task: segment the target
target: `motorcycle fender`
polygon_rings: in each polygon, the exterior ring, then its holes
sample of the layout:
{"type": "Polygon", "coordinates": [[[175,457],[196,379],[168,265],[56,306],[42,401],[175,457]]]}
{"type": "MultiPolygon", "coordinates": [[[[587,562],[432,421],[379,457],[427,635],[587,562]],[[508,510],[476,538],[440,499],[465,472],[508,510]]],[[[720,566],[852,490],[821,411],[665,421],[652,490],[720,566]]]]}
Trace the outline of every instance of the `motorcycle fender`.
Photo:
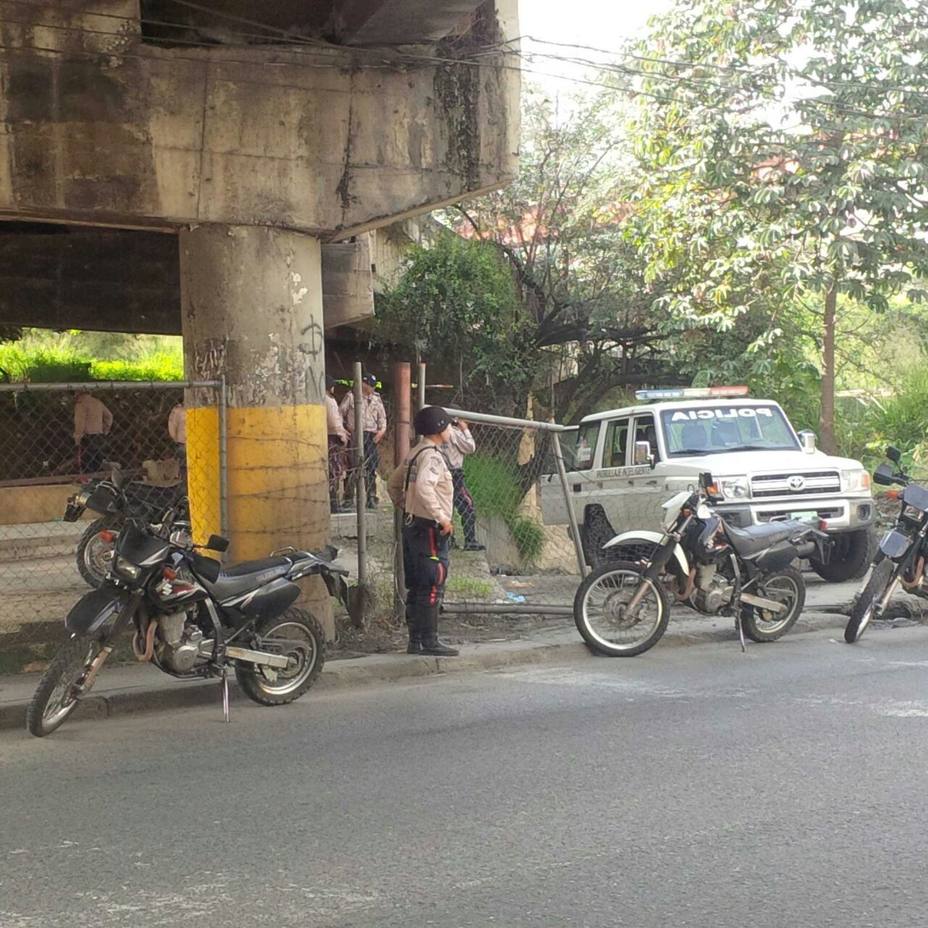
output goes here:
{"type": "MultiPolygon", "coordinates": [[[[638,530],[619,534],[603,545],[603,550],[615,547],[635,541],[645,541],[660,544],[663,537],[661,533],[645,530],[638,530]]],[[[686,555],[678,543],[674,550],[673,555],[679,569],[684,577],[689,575],[690,569],[686,555]]]]}
{"type": "Polygon", "coordinates": [[[65,620],[65,627],[72,634],[95,637],[106,627],[115,621],[128,601],[129,594],[105,583],[101,588],[88,592],[71,608],[65,620]]]}

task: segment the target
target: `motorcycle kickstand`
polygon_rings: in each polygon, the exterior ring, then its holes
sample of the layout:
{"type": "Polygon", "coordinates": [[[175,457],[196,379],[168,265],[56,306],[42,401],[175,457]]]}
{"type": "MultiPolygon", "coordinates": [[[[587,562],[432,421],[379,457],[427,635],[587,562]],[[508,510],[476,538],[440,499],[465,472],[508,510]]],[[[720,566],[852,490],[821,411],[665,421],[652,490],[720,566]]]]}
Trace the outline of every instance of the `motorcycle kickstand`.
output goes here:
{"type": "Polygon", "coordinates": [[[230,702],[228,678],[225,666],[223,666],[221,674],[222,700],[224,723],[230,723],[230,702]]]}
{"type": "Polygon", "coordinates": [[[736,625],[739,636],[742,653],[746,653],[746,649],[745,638],[743,628],[741,609],[739,608],[736,614],[736,625]]]}

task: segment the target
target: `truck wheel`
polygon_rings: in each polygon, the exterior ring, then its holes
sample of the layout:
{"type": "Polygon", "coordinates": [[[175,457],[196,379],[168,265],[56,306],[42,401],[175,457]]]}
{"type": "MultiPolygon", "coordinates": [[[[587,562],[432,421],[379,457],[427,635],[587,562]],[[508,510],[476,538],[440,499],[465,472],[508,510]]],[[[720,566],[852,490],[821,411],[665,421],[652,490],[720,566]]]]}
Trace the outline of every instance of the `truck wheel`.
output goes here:
{"type": "Polygon", "coordinates": [[[877,540],[874,531],[870,527],[836,536],[830,560],[827,564],[814,560],[810,560],[811,566],[820,577],[829,582],[843,582],[863,577],[868,571],[877,550],[877,540]]]}

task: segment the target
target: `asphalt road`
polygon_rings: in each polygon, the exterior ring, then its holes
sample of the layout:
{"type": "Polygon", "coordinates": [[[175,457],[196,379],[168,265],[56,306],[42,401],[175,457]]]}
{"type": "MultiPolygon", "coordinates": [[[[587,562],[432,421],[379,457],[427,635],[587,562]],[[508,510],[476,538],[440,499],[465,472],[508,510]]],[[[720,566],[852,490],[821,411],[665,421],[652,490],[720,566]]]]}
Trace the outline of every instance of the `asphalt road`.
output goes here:
{"type": "Polygon", "coordinates": [[[311,695],[288,709],[234,706],[233,725],[223,726],[219,708],[73,723],[43,741],[8,733],[0,741],[0,924],[4,928],[96,928],[170,926],[379,926],[601,926],[738,928],[920,926],[927,920],[925,771],[928,763],[928,628],[874,630],[855,648],[820,632],[741,652],[735,644],[664,648],[631,660],[579,658],[571,663],[311,695]]]}

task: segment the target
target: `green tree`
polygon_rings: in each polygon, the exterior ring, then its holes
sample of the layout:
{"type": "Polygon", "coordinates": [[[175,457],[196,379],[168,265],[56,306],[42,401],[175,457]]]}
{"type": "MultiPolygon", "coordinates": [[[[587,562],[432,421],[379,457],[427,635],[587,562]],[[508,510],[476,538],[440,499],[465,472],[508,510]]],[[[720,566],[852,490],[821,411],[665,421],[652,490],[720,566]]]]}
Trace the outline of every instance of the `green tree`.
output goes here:
{"type": "Polygon", "coordinates": [[[378,335],[383,341],[412,346],[439,376],[452,379],[471,404],[491,405],[502,412],[523,415],[537,363],[537,352],[533,351],[510,272],[495,249],[479,241],[468,241],[449,231],[444,231],[427,247],[416,247],[410,253],[407,269],[396,287],[377,300],[378,335]]]}
{"type": "Polygon", "coordinates": [[[835,449],[834,407],[837,316],[842,301],[849,297],[881,312],[895,293],[921,300],[920,280],[928,275],[928,71],[923,66],[928,39],[928,7],[903,0],[831,0],[800,4],[792,0],[689,0],[662,17],[634,60],[644,95],[631,126],[643,183],[636,196],[635,236],[653,278],[676,274],[665,304],[674,319],[697,329],[708,324],[724,332],[734,330],[740,317],[751,316],[769,320],[759,342],[776,351],[776,339],[795,330],[797,307],[814,307],[821,364],[820,434],[824,448],[835,449]]]}

